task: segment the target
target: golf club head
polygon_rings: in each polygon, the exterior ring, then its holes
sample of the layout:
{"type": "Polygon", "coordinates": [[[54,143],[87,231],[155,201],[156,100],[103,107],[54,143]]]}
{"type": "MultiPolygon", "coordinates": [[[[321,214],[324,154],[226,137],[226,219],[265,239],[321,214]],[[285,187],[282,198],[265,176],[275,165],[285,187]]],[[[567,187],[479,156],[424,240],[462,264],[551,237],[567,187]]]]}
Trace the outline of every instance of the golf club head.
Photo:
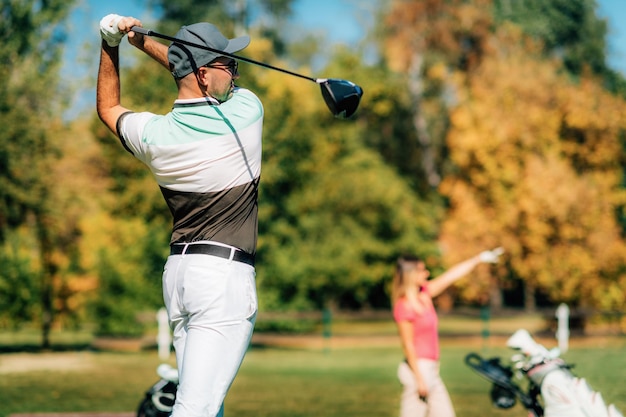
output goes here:
{"type": "Polygon", "coordinates": [[[361,87],[349,81],[340,79],[324,79],[317,81],[320,85],[323,98],[328,107],[335,117],[342,118],[348,118],[354,114],[358,107],[363,91],[361,87]]]}

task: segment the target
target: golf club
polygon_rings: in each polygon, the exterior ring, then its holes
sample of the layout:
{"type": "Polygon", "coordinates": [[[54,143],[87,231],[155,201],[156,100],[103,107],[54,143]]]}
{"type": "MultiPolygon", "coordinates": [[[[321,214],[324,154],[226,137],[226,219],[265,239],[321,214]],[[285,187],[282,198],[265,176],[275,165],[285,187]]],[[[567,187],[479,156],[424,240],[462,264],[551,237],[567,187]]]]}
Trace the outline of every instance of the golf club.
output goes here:
{"type": "Polygon", "coordinates": [[[130,29],[134,32],[149,36],[156,37],[193,47],[206,50],[217,53],[221,55],[278,71],[301,78],[314,82],[320,85],[322,95],[325,102],[329,109],[335,117],[342,118],[347,118],[353,115],[357,109],[363,92],[362,88],[350,81],[341,79],[327,79],[310,77],[264,63],[215,49],[209,47],[162,34],[138,26],[134,26],[130,29]]]}

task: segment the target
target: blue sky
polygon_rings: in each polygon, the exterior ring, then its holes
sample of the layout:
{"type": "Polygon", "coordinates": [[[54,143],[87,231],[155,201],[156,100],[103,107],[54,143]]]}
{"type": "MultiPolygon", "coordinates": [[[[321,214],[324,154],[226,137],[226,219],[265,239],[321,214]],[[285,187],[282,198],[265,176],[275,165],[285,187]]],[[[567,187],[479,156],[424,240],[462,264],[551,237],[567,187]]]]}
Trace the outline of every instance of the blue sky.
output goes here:
{"type": "MultiPolygon", "coordinates": [[[[332,42],[347,43],[357,43],[363,34],[363,24],[371,20],[369,10],[375,2],[371,0],[294,0],[293,6],[295,19],[294,27],[302,27],[323,34],[332,42]]],[[[146,0],[111,0],[107,1],[95,0],[78,0],[71,21],[89,24],[90,28],[96,27],[100,18],[106,14],[113,13],[124,15],[130,15],[141,19],[147,28],[150,23],[155,21],[155,17],[148,12],[145,6],[146,0]]]]}
{"type": "MultiPolygon", "coordinates": [[[[369,18],[368,8],[372,1],[354,0],[294,0],[295,27],[300,26],[326,35],[329,42],[354,44],[363,36],[363,25],[371,23],[369,18]]],[[[73,21],[87,23],[91,29],[97,24],[99,18],[109,13],[132,15],[140,18],[146,22],[154,22],[155,18],[146,12],[145,0],[79,0],[73,16],[73,21]]],[[[626,73],[626,28],[624,24],[626,20],[626,0],[598,0],[600,15],[607,18],[610,26],[609,49],[611,63],[618,69],[626,73]]]]}
{"type": "Polygon", "coordinates": [[[608,19],[609,25],[608,48],[609,46],[609,63],[613,69],[620,71],[626,75],[626,27],[624,24],[626,21],[626,0],[597,0],[599,5],[598,14],[602,17],[608,19]]]}
{"type": "MultiPolygon", "coordinates": [[[[156,17],[148,13],[145,7],[146,0],[79,0],[71,17],[70,40],[66,54],[66,65],[64,73],[82,77],[95,72],[99,42],[97,29],[100,18],[109,13],[139,17],[147,28],[156,21],[156,17]]],[[[372,15],[370,9],[376,0],[294,0],[294,29],[302,27],[323,36],[329,45],[340,43],[351,45],[357,44],[364,34],[364,28],[372,24],[372,15]]],[[[599,6],[598,13],[609,20],[609,34],[608,41],[609,63],[611,67],[626,74],[626,4],[626,0],[597,0],[599,6]]],[[[69,118],[81,108],[92,105],[81,102],[88,101],[93,102],[95,94],[92,88],[85,87],[87,91],[81,95],[70,111],[69,118]]]]}

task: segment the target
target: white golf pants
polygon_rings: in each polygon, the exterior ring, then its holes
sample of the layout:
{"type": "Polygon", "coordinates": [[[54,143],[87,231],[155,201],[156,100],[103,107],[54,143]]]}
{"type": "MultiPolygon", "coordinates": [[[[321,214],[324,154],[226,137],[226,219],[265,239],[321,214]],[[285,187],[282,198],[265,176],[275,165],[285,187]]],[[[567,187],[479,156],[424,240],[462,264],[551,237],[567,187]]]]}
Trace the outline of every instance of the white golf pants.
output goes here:
{"type": "Polygon", "coordinates": [[[179,374],[179,384],[176,401],[172,413],[172,417],[221,417],[223,413],[223,401],[238,371],[250,342],[257,313],[257,300],[254,267],[247,264],[202,254],[169,255],[163,274],[163,288],[164,300],[173,334],[173,340],[179,374]]]}

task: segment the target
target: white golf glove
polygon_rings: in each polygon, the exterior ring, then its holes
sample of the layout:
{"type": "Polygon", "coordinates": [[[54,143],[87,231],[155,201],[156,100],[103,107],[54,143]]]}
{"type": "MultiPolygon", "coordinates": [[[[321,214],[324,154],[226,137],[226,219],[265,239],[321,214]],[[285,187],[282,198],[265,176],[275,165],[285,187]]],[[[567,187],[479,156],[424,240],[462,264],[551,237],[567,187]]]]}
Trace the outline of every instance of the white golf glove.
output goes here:
{"type": "Polygon", "coordinates": [[[102,39],[106,41],[109,46],[112,47],[118,46],[125,35],[125,33],[119,31],[118,25],[120,21],[124,17],[114,14],[109,14],[101,19],[100,24],[100,32],[102,39]]]}
{"type": "Polygon", "coordinates": [[[486,263],[497,263],[499,259],[499,256],[503,254],[505,250],[501,247],[492,250],[484,251],[479,254],[479,258],[481,262],[486,263]]]}

